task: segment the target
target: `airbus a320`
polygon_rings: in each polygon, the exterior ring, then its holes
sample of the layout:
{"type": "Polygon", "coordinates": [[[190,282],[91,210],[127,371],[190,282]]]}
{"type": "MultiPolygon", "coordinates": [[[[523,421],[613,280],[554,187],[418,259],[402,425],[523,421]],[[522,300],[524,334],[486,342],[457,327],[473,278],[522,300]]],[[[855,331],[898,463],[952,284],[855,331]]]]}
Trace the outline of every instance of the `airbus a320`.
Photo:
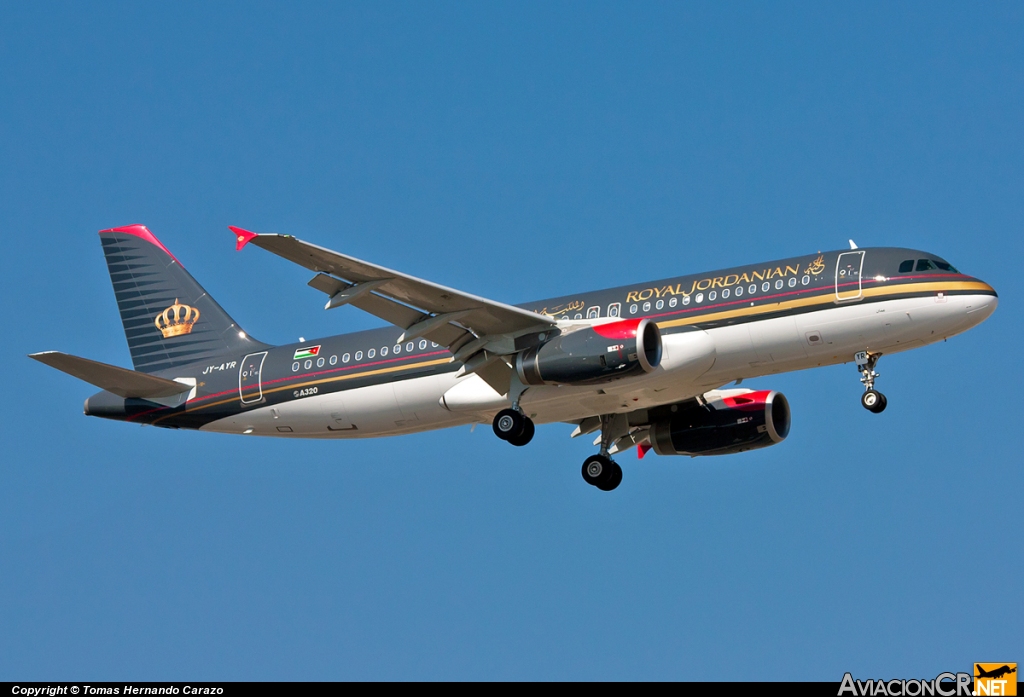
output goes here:
{"type": "Polygon", "coordinates": [[[791,430],[791,406],[780,392],[725,386],[751,378],[839,363],[856,363],[862,385],[861,404],[875,414],[886,409],[887,399],[876,387],[879,357],[935,343],[974,327],[995,311],[998,295],[988,283],[962,273],[936,254],[903,248],[851,248],[513,305],[482,298],[323,248],[288,235],[259,234],[232,227],[238,251],[253,244],[315,273],[308,285],[325,294],[327,310],[349,304],[389,322],[392,326],[273,347],[245,333],[146,226],[134,225],[99,232],[134,367],[134,371],[59,352],[35,353],[31,357],[103,389],[85,401],[86,415],[163,427],[289,438],[361,438],[397,435],[476,423],[490,423],[496,437],[517,447],[529,444],[538,424],[564,422],[574,426],[573,437],[595,434],[596,453],[582,463],[582,479],[599,490],[612,491],[622,482],[622,469],[611,456],[633,446],[641,458],[652,449],[658,455],[710,456],[736,453],[781,443],[791,430]]]}

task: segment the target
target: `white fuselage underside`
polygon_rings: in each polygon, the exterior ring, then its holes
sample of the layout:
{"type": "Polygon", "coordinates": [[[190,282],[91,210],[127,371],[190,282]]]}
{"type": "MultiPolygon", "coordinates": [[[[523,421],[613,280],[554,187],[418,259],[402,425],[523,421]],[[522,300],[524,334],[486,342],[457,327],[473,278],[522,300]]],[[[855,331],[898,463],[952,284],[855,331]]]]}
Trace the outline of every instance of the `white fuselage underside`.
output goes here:
{"type": "MultiPolygon", "coordinates": [[[[600,385],[529,387],[522,397],[521,408],[538,423],[573,421],[600,414],[622,413],[686,400],[735,380],[848,362],[860,351],[891,353],[920,347],[960,333],[980,323],[994,311],[998,300],[990,295],[943,295],[836,306],[803,314],[664,336],[663,363],[653,372],[600,385]]],[[[201,430],[227,433],[306,438],[358,438],[404,434],[471,423],[489,423],[495,412],[509,404],[476,375],[457,376],[456,371],[443,374],[412,378],[333,393],[299,398],[292,402],[257,408],[204,425],[201,430]]]]}

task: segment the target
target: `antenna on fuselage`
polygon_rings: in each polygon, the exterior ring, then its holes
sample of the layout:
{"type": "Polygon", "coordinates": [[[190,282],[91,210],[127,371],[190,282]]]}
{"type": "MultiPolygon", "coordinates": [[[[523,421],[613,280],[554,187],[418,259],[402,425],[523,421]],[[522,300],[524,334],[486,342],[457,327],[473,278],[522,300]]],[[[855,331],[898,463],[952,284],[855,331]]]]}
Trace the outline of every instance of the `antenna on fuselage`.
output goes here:
{"type": "Polygon", "coordinates": [[[850,249],[853,250],[859,249],[855,242],[851,239],[849,239],[850,249]]]}

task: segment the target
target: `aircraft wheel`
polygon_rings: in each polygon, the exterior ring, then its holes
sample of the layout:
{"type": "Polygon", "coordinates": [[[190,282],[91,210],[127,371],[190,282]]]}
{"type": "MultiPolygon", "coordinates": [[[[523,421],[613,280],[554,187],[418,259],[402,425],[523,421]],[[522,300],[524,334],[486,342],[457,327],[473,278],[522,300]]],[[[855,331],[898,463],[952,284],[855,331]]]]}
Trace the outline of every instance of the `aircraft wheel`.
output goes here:
{"type": "Polygon", "coordinates": [[[872,408],[873,413],[881,413],[886,409],[887,405],[887,399],[884,394],[880,393],[879,394],[880,399],[879,402],[873,410],[872,408]]]}
{"type": "Polygon", "coordinates": [[[866,390],[861,398],[861,403],[864,408],[874,413],[879,413],[884,410],[887,404],[887,400],[883,394],[873,389],[866,390]]]}
{"type": "Polygon", "coordinates": [[[494,432],[500,439],[508,441],[522,436],[525,428],[526,418],[518,411],[511,409],[502,409],[495,417],[492,423],[492,427],[494,432]]]}
{"type": "Polygon", "coordinates": [[[612,460],[612,470],[607,481],[602,485],[597,487],[603,491],[611,491],[618,487],[622,483],[623,474],[620,466],[612,460]]]}
{"type": "Polygon", "coordinates": [[[621,483],[622,475],[621,469],[612,459],[602,455],[595,455],[586,459],[582,467],[582,476],[587,483],[605,491],[609,491],[615,488],[621,483]]]}
{"type": "Polygon", "coordinates": [[[515,446],[524,446],[531,441],[535,433],[535,426],[533,421],[528,417],[524,417],[524,427],[522,432],[519,436],[508,438],[509,443],[515,446]]]}

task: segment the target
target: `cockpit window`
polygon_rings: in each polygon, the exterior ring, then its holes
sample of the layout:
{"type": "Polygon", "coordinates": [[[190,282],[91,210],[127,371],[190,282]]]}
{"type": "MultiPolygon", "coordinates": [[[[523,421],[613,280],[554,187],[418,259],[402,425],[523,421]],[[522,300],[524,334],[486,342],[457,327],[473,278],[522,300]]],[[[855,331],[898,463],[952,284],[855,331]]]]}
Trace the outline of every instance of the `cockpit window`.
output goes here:
{"type": "Polygon", "coordinates": [[[899,273],[907,273],[913,271],[914,265],[914,260],[910,259],[902,262],[899,267],[899,273]]]}
{"type": "Polygon", "coordinates": [[[937,268],[944,271],[948,271],[954,273],[959,273],[956,268],[955,268],[949,263],[937,260],[933,260],[933,262],[937,268]]]}
{"type": "Polygon", "coordinates": [[[930,260],[926,259],[918,259],[916,266],[916,271],[920,272],[923,271],[935,270],[936,268],[934,264],[930,260]]]}

